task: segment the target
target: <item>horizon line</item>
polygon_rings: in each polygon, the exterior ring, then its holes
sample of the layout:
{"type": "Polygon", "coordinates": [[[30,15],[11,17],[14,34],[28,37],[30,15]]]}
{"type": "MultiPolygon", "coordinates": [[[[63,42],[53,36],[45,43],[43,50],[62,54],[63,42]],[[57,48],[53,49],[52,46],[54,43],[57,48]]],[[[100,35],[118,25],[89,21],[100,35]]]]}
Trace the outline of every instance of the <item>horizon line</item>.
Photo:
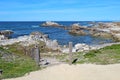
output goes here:
{"type": "Polygon", "coordinates": [[[14,21],[14,20],[10,21],[0,21],[1,22],[42,22],[49,21],[53,21],[57,22],[58,21],[62,22],[71,21],[89,21],[87,22],[91,21],[95,22],[94,21],[96,22],[97,21],[120,21],[120,20],[64,20],[66,21],[58,20],[42,20],[44,21],[40,20],[33,21],[29,20],[24,20],[26,21],[22,20],[24,21],[20,20],[15,21],[17,20],[14,21]]]}

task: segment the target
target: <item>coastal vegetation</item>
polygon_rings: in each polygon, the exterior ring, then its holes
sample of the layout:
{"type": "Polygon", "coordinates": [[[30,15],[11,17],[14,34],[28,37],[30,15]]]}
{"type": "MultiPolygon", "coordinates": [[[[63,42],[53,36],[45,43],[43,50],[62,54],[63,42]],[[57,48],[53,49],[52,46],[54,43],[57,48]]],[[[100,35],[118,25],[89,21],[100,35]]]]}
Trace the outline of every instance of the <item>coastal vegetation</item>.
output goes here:
{"type": "Polygon", "coordinates": [[[76,57],[77,58],[78,58],[77,64],[78,62],[78,64],[81,63],[79,64],[83,63],[87,63],[100,64],[104,65],[109,64],[113,64],[120,63],[120,44],[116,44],[114,45],[105,47],[98,50],[92,50],[88,52],[80,53],[81,52],[75,53],[76,57]]]}
{"type": "MultiPolygon", "coordinates": [[[[33,59],[29,56],[25,54],[24,50],[21,50],[19,45],[18,44],[17,42],[16,44],[4,46],[2,47],[0,47],[0,69],[4,70],[3,71],[3,73],[2,77],[5,78],[10,78],[22,76],[32,71],[40,69],[40,67],[38,67],[33,59]]],[[[77,59],[77,61],[73,64],[93,63],[91,64],[103,64],[101,65],[111,64],[120,63],[120,44],[116,44],[116,45],[109,46],[102,48],[98,50],[93,50],[86,52],[79,52],[73,53],[73,59],[77,59]]],[[[51,53],[47,53],[50,51],[46,49],[45,51],[41,52],[41,56],[42,58],[44,57],[51,58],[55,58],[61,62],[65,62],[68,63],[69,59],[69,54],[67,53],[60,53],[56,51],[51,51],[51,53]]],[[[31,47],[30,45],[29,49],[31,47]]]]}
{"type": "MultiPolygon", "coordinates": [[[[33,60],[34,56],[32,50],[35,46],[36,45],[31,44],[33,45],[25,46],[21,45],[21,43],[13,43],[15,44],[2,46],[0,48],[0,68],[3,72],[2,76],[0,76],[0,77],[5,78],[11,78],[23,76],[23,75],[28,74],[32,71],[35,71],[40,69],[43,67],[38,66],[34,60],[34,58],[33,60]]],[[[40,52],[41,53],[44,53],[42,54],[41,55],[41,57],[49,57],[53,58],[54,57],[58,58],[58,57],[60,58],[62,55],[59,57],[60,56],[56,54],[57,55],[52,55],[52,53],[50,55],[48,54],[49,55],[43,54],[46,53],[51,52],[55,52],[55,51],[46,47],[44,47],[45,43],[43,41],[39,41],[39,43],[37,45],[39,46],[40,52]]]]}
{"type": "Polygon", "coordinates": [[[2,78],[8,78],[19,77],[25,75],[25,74],[35,70],[38,70],[39,68],[36,64],[34,60],[33,61],[30,57],[23,55],[22,56],[22,51],[18,50],[20,51],[13,52],[15,51],[12,52],[12,48],[10,49],[5,49],[2,47],[0,47],[0,69],[4,70],[3,71],[2,78]]]}

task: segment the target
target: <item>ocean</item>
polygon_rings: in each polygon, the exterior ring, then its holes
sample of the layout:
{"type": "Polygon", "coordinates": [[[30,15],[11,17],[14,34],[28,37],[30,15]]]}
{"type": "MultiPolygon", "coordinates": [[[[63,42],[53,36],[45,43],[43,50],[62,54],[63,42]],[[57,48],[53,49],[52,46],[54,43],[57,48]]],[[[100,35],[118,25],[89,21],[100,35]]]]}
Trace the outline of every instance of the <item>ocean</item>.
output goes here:
{"type": "MultiPolygon", "coordinates": [[[[7,22],[3,21],[5,22],[0,22],[0,30],[10,30],[14,31],[14,34],[11,35],[11,38],[16,38],[20,36],[28,35],[32,32],[37,31],[39,31],[45,34],[48,34],[50,39],[53,40],[55,40],[56,39],[60,45],[68,45],[69,42],[73,42],[73,44],[82,43],[84,43],[90,45],[97,45],[106,43],[110,43],[114,41],[111,39],[100,38],[92,37],[91,35],[79,36],[74,36],[69,34],[68,31],[69,30],[64,30],[59,28],[49,27],[44,27],[40,26],[41,24],[45,22],[46,21],[35,21],[31,22],[33,21],[26,22],[28,21],[14,22],[16,21],[12,22],[6,21],[7,22]]],[[[92,21],[57,21],[57,23],[60,23],[58,24],[69,26],[75,23],[80,23],[80,25],[86,26],[90,26],[90,22],[92,21]]]]}

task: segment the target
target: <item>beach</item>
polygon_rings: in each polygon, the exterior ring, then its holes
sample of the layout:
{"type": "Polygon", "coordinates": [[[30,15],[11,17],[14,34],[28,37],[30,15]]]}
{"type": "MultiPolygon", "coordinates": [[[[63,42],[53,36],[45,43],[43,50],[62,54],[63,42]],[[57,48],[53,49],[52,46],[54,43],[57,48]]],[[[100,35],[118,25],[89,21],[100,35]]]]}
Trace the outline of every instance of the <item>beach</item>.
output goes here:
{"type": "Polygon", "coordinates": [[[73,65],[65,64],[61,64],[59,65],[58,65],[46,68],[45,69],[33,72],[30,73],[25,75],[25,76],[17,78],[5,79],[3,80],[120,80],[120,75],[119,77],[120,71],[120,64],[103,65],[87,64],[81,64],[73,65]]]}

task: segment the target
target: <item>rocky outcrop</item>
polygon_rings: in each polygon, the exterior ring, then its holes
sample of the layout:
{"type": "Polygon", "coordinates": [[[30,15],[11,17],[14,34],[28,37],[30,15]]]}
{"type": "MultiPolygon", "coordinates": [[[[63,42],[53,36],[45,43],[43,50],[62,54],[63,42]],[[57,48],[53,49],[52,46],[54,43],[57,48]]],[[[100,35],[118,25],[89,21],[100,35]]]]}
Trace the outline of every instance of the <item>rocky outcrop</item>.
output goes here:
{"type": "Polygon", "coordinates": [[[0,39],[1,40],[7,39],[11,37],[11,34],[15,33],[14,32],[10,30],[1,30],[0,33],[1,36],[0,39]],[[3,37],[4,35],[4,39],[3,37]]]}
{"type": "MultiPolygon", "coordinates": [[[[58,50],[59,48],[59,46],[57,40],[50,40],[48,36],[49,35],[44,34],[40,32],[33,32],[28,36],[21,36],[17,38],[10,39],[4,40],[0,40],[0,46],[11,45],[15,43],[18,43],[22,46],[28,46],[36,44],[39,44],[41,40],[44,44],[44,47],[46,47],[53,50],[58,50]]],[[[4,38],[5,37],[1,36],[0,39],[4,38]]]]}
{"type": "Polygon", "coordinates": [[[9,30],[2,30],[1,32],[0,30],[0,35],[9,35],[15,33],[13,31],[9,30]]]}
{"type": "Polygon", "coordinates": [[[116,24],[112,23],[106,23],[100,22],[98,23],[92,27],[95,27],[100,28],[100,29],[113,27],[118,26],[116,24]]]}
{"type": "Polygon", "coordinates": [[[105,33],[102,32],[100,32],[93,35],[93,36],[97,37],[108,38],[112,38],[112,34],[108,33],[103,32],[105,33]]]}
{"type": "Polygon", "coordinates": [[[69,30],[70,28],[66,26],[61,25],[55,22],[53,22],[49,21],[44,23],[40,26],[46,27],[50,27],[61,28],[65,30],[69,30]]]}
{"type": "Polygon", "coordinates": [[[97,37],[108,38],[112,38],[114,36],[112,34],[107,32],[101,31],[94,31],[96,32],[91,32],[91,34],[93,37],[97,37]]]}
{"type": "Polygon", "coordinates": [[[60,27],[61,25],[55,22],[48,21],[44,23],[40,26],[45,26],[46,27],[51,26],[56,27],[60,27]]]}
{"type": "Polygon", "coordinates": [[[86,26],[82,26],[78,23],[74,23],[76,24],[72,24],[71,29],[74,30],[89,30],[91,29],[86,26]]]}
{"type": "Polygon", "coordinates": [[[32,32],[30,35],[31,39],[33,40],[40,41],[38,40],[46,42],[49,37],[49,36],[40,32],[36,31],[37,32],[32,32]]]}
{"type": "Polygon", "coordinates": [[[117,40],[117,41],[119,40],[118,36],[115,35],[120,33],[120,27],[119,24],[113,22],[110,22],[110,23],[99,23],[92,27],[90,31],[90,34],[95,37],[111,38],[117,40]],[[118,39],[118,40],[117,39],[118,39]]]}
{"type": "MultiPolygon", "coordinates": [[[[38,40],[39,41],[45,41],[43,38],[43,37],[42,33],[38,32],[35,32],[31,33],[31,34],[27,36],[25,35],[26,36],[21,36],[17,38],[7,39],[8,40],[4,39],[6,40],[1,40],[0,43],[0,45],[4,45],[2,46],[7,45],[11,45],[15,43],[21,43],[21,45],[26,46],[33,45],[31,44],[36,44],[38,40]]],[[[45,37],[45,39],[46,39],[46,38],[45,37]]]]}
{"type": "Polygon", "coordinates": [[[74,35],[85,35],[87,34],[83,31],[85,30],[77,30],[79,31],[75,30],[69,30],[69,34],[74,35]]]}
{"type": "Polygon", "coordinates": [[[73,35],[86,35],[85,31],[84,33],[84,28],[77,23],[76,23],[72,25],[71,30],[69,30],[69,33],[73,35]]]}
{"type": "Polygon", "coordinates": [[[58,50],[59,45],[58,44],[57,40],[50,40],[48,35],[44,34],[40,32],[32,32],[30,36],[31,40],[37,41],[41,41],[45,42],[45,46],[50,49],[54,50],[58,50]]]}

